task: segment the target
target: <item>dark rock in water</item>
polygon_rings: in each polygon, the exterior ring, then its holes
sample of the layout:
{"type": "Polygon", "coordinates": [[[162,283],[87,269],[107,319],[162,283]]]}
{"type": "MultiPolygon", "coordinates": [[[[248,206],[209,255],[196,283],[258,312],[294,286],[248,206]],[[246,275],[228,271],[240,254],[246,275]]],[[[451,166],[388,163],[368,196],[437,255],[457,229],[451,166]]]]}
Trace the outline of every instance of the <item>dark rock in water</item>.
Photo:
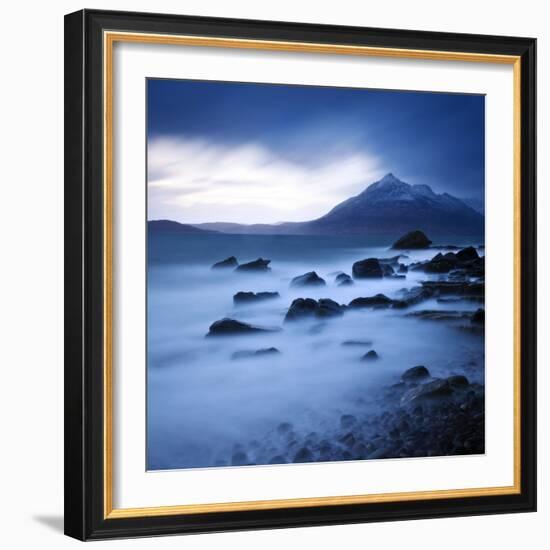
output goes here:
{"type": "Polygon", "coordinates": [[[433,243],[422,231],[418,230],[406,234],[396,241],[392,246],[393,249],[422,249],[427,248],[433,243]]]}
{"type": "Polygon", "coordinates": [[[379,293],[374,296],[368,297],[362,297],[356,298],[349,303],[348,306],[350,308],[357,309],[355,308],[389,307],[393,304],[393,300],[384,295],[379,293]]]}
{"type": "Polygon", "coordinates": [[[398,300],[394,300],[392,304],[394,308],[405,308],[410,306],[421,302],[430,298],[434,295],[434,291],[430,288],[421,286],[419,287],[415,287],[409,290],[405,290],[401,291],[402,298],[398,300]]]}
{"type": "Polygon", "coordinates": [[[378,259],[374,258],[369,258],[367,259],[358,261],[353,264],[352,269],[352,273],[354,278],[380,278],[384,277],[384,270],[378,259]]]}
{"type": "Polygon", "coordinates": [[[457,259],[462,262],[472,260],[476,260],[480,257],[479,256],[475,248],[471,246],[458,251],[456,254],[457,259]]]}
{"type": "Polygon", "coordinates": [[[485,323],[485,311],[483,308],[479,308],[472,316],[471,321],[472,323],[477,324],[484,325],[485,323]]]}
{"type": "Polygon", "coordinates": [[[425,366],[420,365],[410,368],[403,373],[401,377],[405,382],[417,381],[426,378],[430,377],[430,374],[428,370],[425,366]]]}
{"type": "Polygon", "coordinates": [[[309,298],[296,298],[292,303],[285,317],[285,321],[289,321],[298,319],[306,317],[314,316],[317,310],[318,306],[317,301],[313,299],[309,298]]]}
{"type": "Polygon", "coordinates": [[[343,272],[341,272],[337,274],[335,278],[335,282],[340,282],[344,280],[350,279],[351,277],[347,274],[343,272]]]}
{"type": "Polygon", "coordinates": [[[398,269],[398,273],[403,274],[408,272],[408,269],[407,265],[403,264],[399,264],[398,269]]]}
{"type": "Polygon", "coordinates": [[[209,327],[209,331],[206,337],[217,336],[222,336],[259,333],[273,332],[280,329],[265,328],[256,326],[229,318],[225,318],[215,322],[209,327]]]}
{"type": "Polygon", "coordinates": [[[321,299],[317,301],[310,298],[297,298],[292,303],[285,317],[285,322],[310,317],[323,318],[339,316],[343,314],[344,308],[333,300],[327,299],[321,299]]]}
{"type": "Polygon", "coordinates": [[[446,379],[450,386],[454,388],[464,388],[470,385],[469,381],[468,380],[465,376],[461,375],[453,375],[455,376],[451,376],[446,379]]]}
{"type": "Polygon", "coordinates": [[[434,293],[438,293],[442,295],[454,295],[477,296],[484,296],[485,291],[484,287],[484,283],[479,282],[475,283],[471,283],[459,281],[424,281],[421,283],[424,288],[432,290],[434,293]]]}
{"type": "Polygon", "coordinates": [[[407,314],[407,316],[414,317],[422,320],[435,321],[456,321],[468,319],[470,318],[470,314],[464,311],[448,310],[418,310],[407,314]]]}
{"type": "Polygon", "coordinates": [[[344,273],[340,273],[336,276],[335,281],[338,286],[346,286],[354,284],[352,279],[348,274],[344,273]]]}
{"type": "Polygon", "coordinates": [[[298,463],[309,462],[313,460],[313,454],[310,449],[306,447],[302,447],[297,453],[294,457],[293,461],[294,463],[298,463]]]}
{"type": "Polygon", "coordinates": [[[229,268],[234,268],[238,266],[238,262],[236,258],[237,257],[231,256],[222,261],[220,261],[216,263],[212,266],[212,269],[229,268]]]}
{"type": "Polygon", "coordinates": [[[257,292],[259,293],[241,291],[237,293],[233,296],[233,300],[235,304],[249,304],[271,299],[279,298],[280,296],[278,292],[257,292]]]}
{"type": "Polygon", "coordinates": [[[247,350],[237,351],[232,354],[231,359],[240,359],[256,357],[269,356],[279,355],[280,351],[274,347],[266,348],[255,350],[247,350]]]}
{"type": "Polygon", "coordinates": [[[319,277],[315,271],[313,271],[296,277],[291,280],[290,286],[323,286],[327,283],[320,277],[319,277]]]}
{"type": "Polygon", "coordinates": [[[379,356],[375,350],[370,350],[362,356],[362,360],[365,361],[371,361],[379,359],[379,356]]]}
{"type": "Polygon", "coordinates": [[[292,430],[293,426],[291,423],[287,422],[282,422],[277,428],[277,432],[282,435],[288,433],[292,430]]]}
{"type": "Polygon", "coordinates": [[[362,341],[358,340],[347,340],[341,343],[342,346],[364,346],[368,347],[372,346],[372,342],[366,340],[362,341]]]}
{"type": "Polygon", "coordinates": [[[347,414],[345,414],[341,416],[340,421],[340,425],[342,429],[347,429],[354,425],[357,421],[356,417],[353,415],[347,414]]]}
{"type": "Polygon", "coordinates": [[[330,299],[326,298],[322,298],[317,301],[318,307],[316,314],[316,316],[320,318],[329,317],[341,316],[344,312],[344,308],[336,302],[330,299]]]}
{"type": "Polygon", "coordinates": [[[432,381],[413,388],[405,393],[401,399],[401,404],[414,403],[438,399],[450,396],[453,392],[450,383],[445,379],[436,379],[432,381]]]}
{"type": "Polygon", "coordinates": [[[264,258],[257,258],[259,259],[243,264],[239,265],[236,269],[236,271],[256,271],[263,272],[268,271],[271,269],[268,267],[271,260],[263,259],[264,258]]]}
{"type": "Polygon", "coordinates": [[[238,451],[232,455],[231,464],[234,466],[240,466],[244,465],[249,464],[249,461],[247,456],[246,453],[242,452],[243,451],[238,451]]]}

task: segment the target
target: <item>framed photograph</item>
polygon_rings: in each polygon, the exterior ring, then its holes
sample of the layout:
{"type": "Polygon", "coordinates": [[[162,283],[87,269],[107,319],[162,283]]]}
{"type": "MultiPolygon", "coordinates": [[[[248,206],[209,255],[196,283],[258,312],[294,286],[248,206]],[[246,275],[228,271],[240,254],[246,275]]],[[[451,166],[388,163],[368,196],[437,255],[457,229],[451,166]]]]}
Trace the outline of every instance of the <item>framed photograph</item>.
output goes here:
{"type": "Polygon", "coordinates": [[[536,509],[536,454],[535,39],[86,10],[65,18],[65,337],[65,533],[81,540],[532,511],[536,509]]]}

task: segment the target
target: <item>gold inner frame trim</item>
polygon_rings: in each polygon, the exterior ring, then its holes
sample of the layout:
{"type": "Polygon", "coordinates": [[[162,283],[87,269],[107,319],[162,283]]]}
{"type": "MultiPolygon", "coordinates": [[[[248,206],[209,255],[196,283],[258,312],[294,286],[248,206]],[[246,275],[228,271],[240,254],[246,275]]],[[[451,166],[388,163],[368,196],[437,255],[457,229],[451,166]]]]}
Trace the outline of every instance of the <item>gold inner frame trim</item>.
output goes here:
{"type": "Polygon", "coordinates": [[[158,34],[105,31],[103,36],[104,172],[103,182],[104,200],[104,435],[104,519],[164,516],[205,513],[327,506],[490,496],[519,494],[521,490],[521,434],[520,430],[521,336],[520,330],[521,310],[520,272],[521,264],[520,230],[521,214],[520,196],[521,184],[521,57],[508,55],[388,48],[295,42],[158,34]],[[513,435],[514,445],[514,482],[512,486],[472,488],[407,492],[234,502],[113,509],[113,304],[112,300],[113,290],[113,47],[116,42],[265,50],[276,51],[346,55],[505,64],[513,65],[514,171],[514,403],[513,435]]]}

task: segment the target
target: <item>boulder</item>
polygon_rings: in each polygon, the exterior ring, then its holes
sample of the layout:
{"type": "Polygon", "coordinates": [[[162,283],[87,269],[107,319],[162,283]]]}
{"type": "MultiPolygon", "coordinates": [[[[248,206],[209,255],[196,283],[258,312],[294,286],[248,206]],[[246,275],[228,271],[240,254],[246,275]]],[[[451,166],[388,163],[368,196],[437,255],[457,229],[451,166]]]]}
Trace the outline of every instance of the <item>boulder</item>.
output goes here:
{"type": "Polygon", "coordinates": [[[408,272],[408,268],[407,265],[403,264],[400,263],[398,267],[398,273],[403,274],[408,272]]]}
{"type": "Polygon", "coordinates": [[[454,392],[447,379],[436,379],[434,380],[411,389],[404,394],[401,399],[401,404],[408,404],[441,399],[449,396],[454,392]]]}
{"type": "Polygon", "coordinates": [[[280,354],[280,351],[274,347],[266,348],[255,350],[247,350],[237,351],[232,354],[231,359],[243,359],[248,358],[270,356],[274,356],[280,354]]]}
{"type": "Polygon", "coordinates": [[[264,272],[270,270],[269,264],[271,260],[261,258],[257,258],[259,259],[240,265],[234,270],[239,271],[243,271],[264,272]]]}
{"type": "Polygon", "coordinates": [[[456,255],[457,259],[462,262],[479,259],[479,256],[475,248],[471,246],[469,246],[457,252],[456,255]]]}
{"type": "Polygon", "coordinates": [[[363,355],[361,359],[364,361],[371,361],[379,359],[379,356],[375,350],[369,350],[368,352],[363,355]]]}
{"type": "Polygon", "coordinates": [[[246,304],[255,303],[266,300],[273,299],[281,297],[278,292],[257,292],[259,293],[241,291],[237,293],[233,296],[233,302],[236,304],[246,304]]]}
{"type": "Polygon", "coordinates": [[[317,307],[316,316],[320,318],[340,316],[343,314],[344,310],[343,306],[332,300],[327,298],[322,298],[317,301],[318,309],[317,307]]]}
{"type": "Polygon", "coordinates": [[[468,312],[457,310],[418,310],[408,313],[407,316],[415,317],[422,320],[435,321],[458,321],[471,318],[468,312]]]}
{"type": "Polygon", "coordinates": [[[424,281],[421,283],[424,288],[431,290],[434,294],[449,295],[476,296],[484,296],[484,283],[480,282],[472,283],[461,281],[424,281]]]}
{"type": "Polygon", "coordinates": [[[380,308],[389,307],[393,304],[393,300],[389,298],[385,295],[379,293],[374,296],[368,297],[359,297],[352,300],[348,305],[348,307],[353,309],[364,308],[380,308]]]}
{"type": "Polygon", "coordinates": [[[216,263],[212,266],[212,269],[234,268],[238,266],[238,262],[236,258],[237,257],[232,256],[216,263]]]}
{"type": "Polygon", "coordinates": [[[415,382],[430,377],[430,374],[428,370],[425,366],[420,365],[408,369],[403,373],[401,377],[403,381],[408,382],[415,382]]]}
{"type": "Polygon", "coordinates": [[[429,247],[432,243],[424,233],[420,230],[416,230],[408,233],[397,240],[392,246],[393,249],[424,249],[429,247]]]}
{"type": "Polygon", "coordinates": [[[296,277],[291,280],[290,286],[296,287],[297,286],[323,286],[326,284],[324,280],[317,275],[315,271],[312,271],[296,277]]]}
{"type": "Polygon", "coordinates": [[[265,328],[256,326],[229,318],[225,318],[215,322],[209,327],[209,331],[206,337],[221,336],[229,336],[247,334],[251,334],[273,332],[280,329],[265,328]]]}
{"type": "Polygon", "coordinates": [[[434,295],[434,291],[426,287],[420,286],[407,290],[405,289],[401,291],[401,299],[393,301],[393,307],[402,309],[421,302],[430,298],[434,295]]]}
{"type": "Polygon", "coordinates": [[[346,286],[354,284],[352,279],[348,274],[344,273],[340,273],[335,277],[335,281],[338,286],[346,286]]]}
{"type": "Polygon", "coordinates": [[[352,273],[354,278],[380,278],[384,277],[384,270],[378,259],[374,258],[369,258],[367,259],[361,260],[354,263],[352,267],[352,273]]]}
{"type": "Polygon", "coordinates": [[[285,316],[285,322],[311,317],[320,318],[324,318],[338,316],[342,315],[344,311],[344,307],[340,305],[336,302],[330,299],[324,299],[316,300],[309,298],[297,298],[292,303],[285,316]]]}
{"type": "Polygon", "coordinates": [[[446,378],[447,381],[450,385],[451,387],[456,388],[465,388],[469,386],[470,384],[468,380],[465,376],[461,375],[454,375],[446,378]]]}

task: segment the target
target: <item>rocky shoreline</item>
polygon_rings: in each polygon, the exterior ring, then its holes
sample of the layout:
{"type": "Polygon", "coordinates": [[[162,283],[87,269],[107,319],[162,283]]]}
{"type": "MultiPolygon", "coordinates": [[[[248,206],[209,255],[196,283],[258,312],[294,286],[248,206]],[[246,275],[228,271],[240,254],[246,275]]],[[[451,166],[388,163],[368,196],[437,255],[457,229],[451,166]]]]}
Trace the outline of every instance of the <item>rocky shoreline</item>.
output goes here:
{"type": "MultiPolygon", "coordinates": [[[[455,374],[445,377],[431,376],[430,365],[409,367],[391,384],[383,387],[376,397],[362,403],[355,402],[349,411],[341,411],[340,416],[317,430],[302,431],[292,419],[282,420],[261,438],[247,443],[237,442],[231,451],[215,459],[216,466],[290,463],[479,454],[485,452],[485,390],[482,384],[469,381],[469,370],[484,368],[465,361],[455,374]]],[[[390,258],[367,258],[358,260],[351,266],[350,273],[340,272],[333,274],[333,284],[350,286],[360,279],[407,279],[409,273],[425,273],[427,278],[414,286],[404,287],[393,296],[379,293],[371,296],[357,296],[344,305],[328,298],[297,297],[288,305],[278,327],[258,326],[231,318],[223,318],[212,323],[206,336],[228,337],[291,330],[295,322],[303,320],[330,320],[355,312],[384,309],[393,310],[398,314],[423,321],[443,323],[482,337],[484,333],[485,257],[478,254],[482,247],[435,246],[421,231],[415,231],[397,240],[393,247],[400,253],[390,258]],[[407,250],[432,249],[439,251],[430,259],[419,262],[408,262],[407,250]],[[437,303],[440,309],[418,309],[419,304],[430,301],[437,303]]],[[[269,260],[261,258],[241,265],[234,256],[213,264],[213,269],[270,273],[269,260]]],[[[341,345],[357,349],[357,360],[376,362],[383,350],[376,348],[376,342],[346,340],[341,345]]],[[[235,305],[252,304],[280,298],[278,293],[268,289],[262,292],[239,291],[233,298],[235,305]]],[[[289,285],[295,289],[319,287],[330,288],[330,284],[313,271],[293,277],[289,285]]],[[[271,348],[248,349],[232,353],[232,360],[278,356],[284,361],[284,349],[271,348]]]]}

